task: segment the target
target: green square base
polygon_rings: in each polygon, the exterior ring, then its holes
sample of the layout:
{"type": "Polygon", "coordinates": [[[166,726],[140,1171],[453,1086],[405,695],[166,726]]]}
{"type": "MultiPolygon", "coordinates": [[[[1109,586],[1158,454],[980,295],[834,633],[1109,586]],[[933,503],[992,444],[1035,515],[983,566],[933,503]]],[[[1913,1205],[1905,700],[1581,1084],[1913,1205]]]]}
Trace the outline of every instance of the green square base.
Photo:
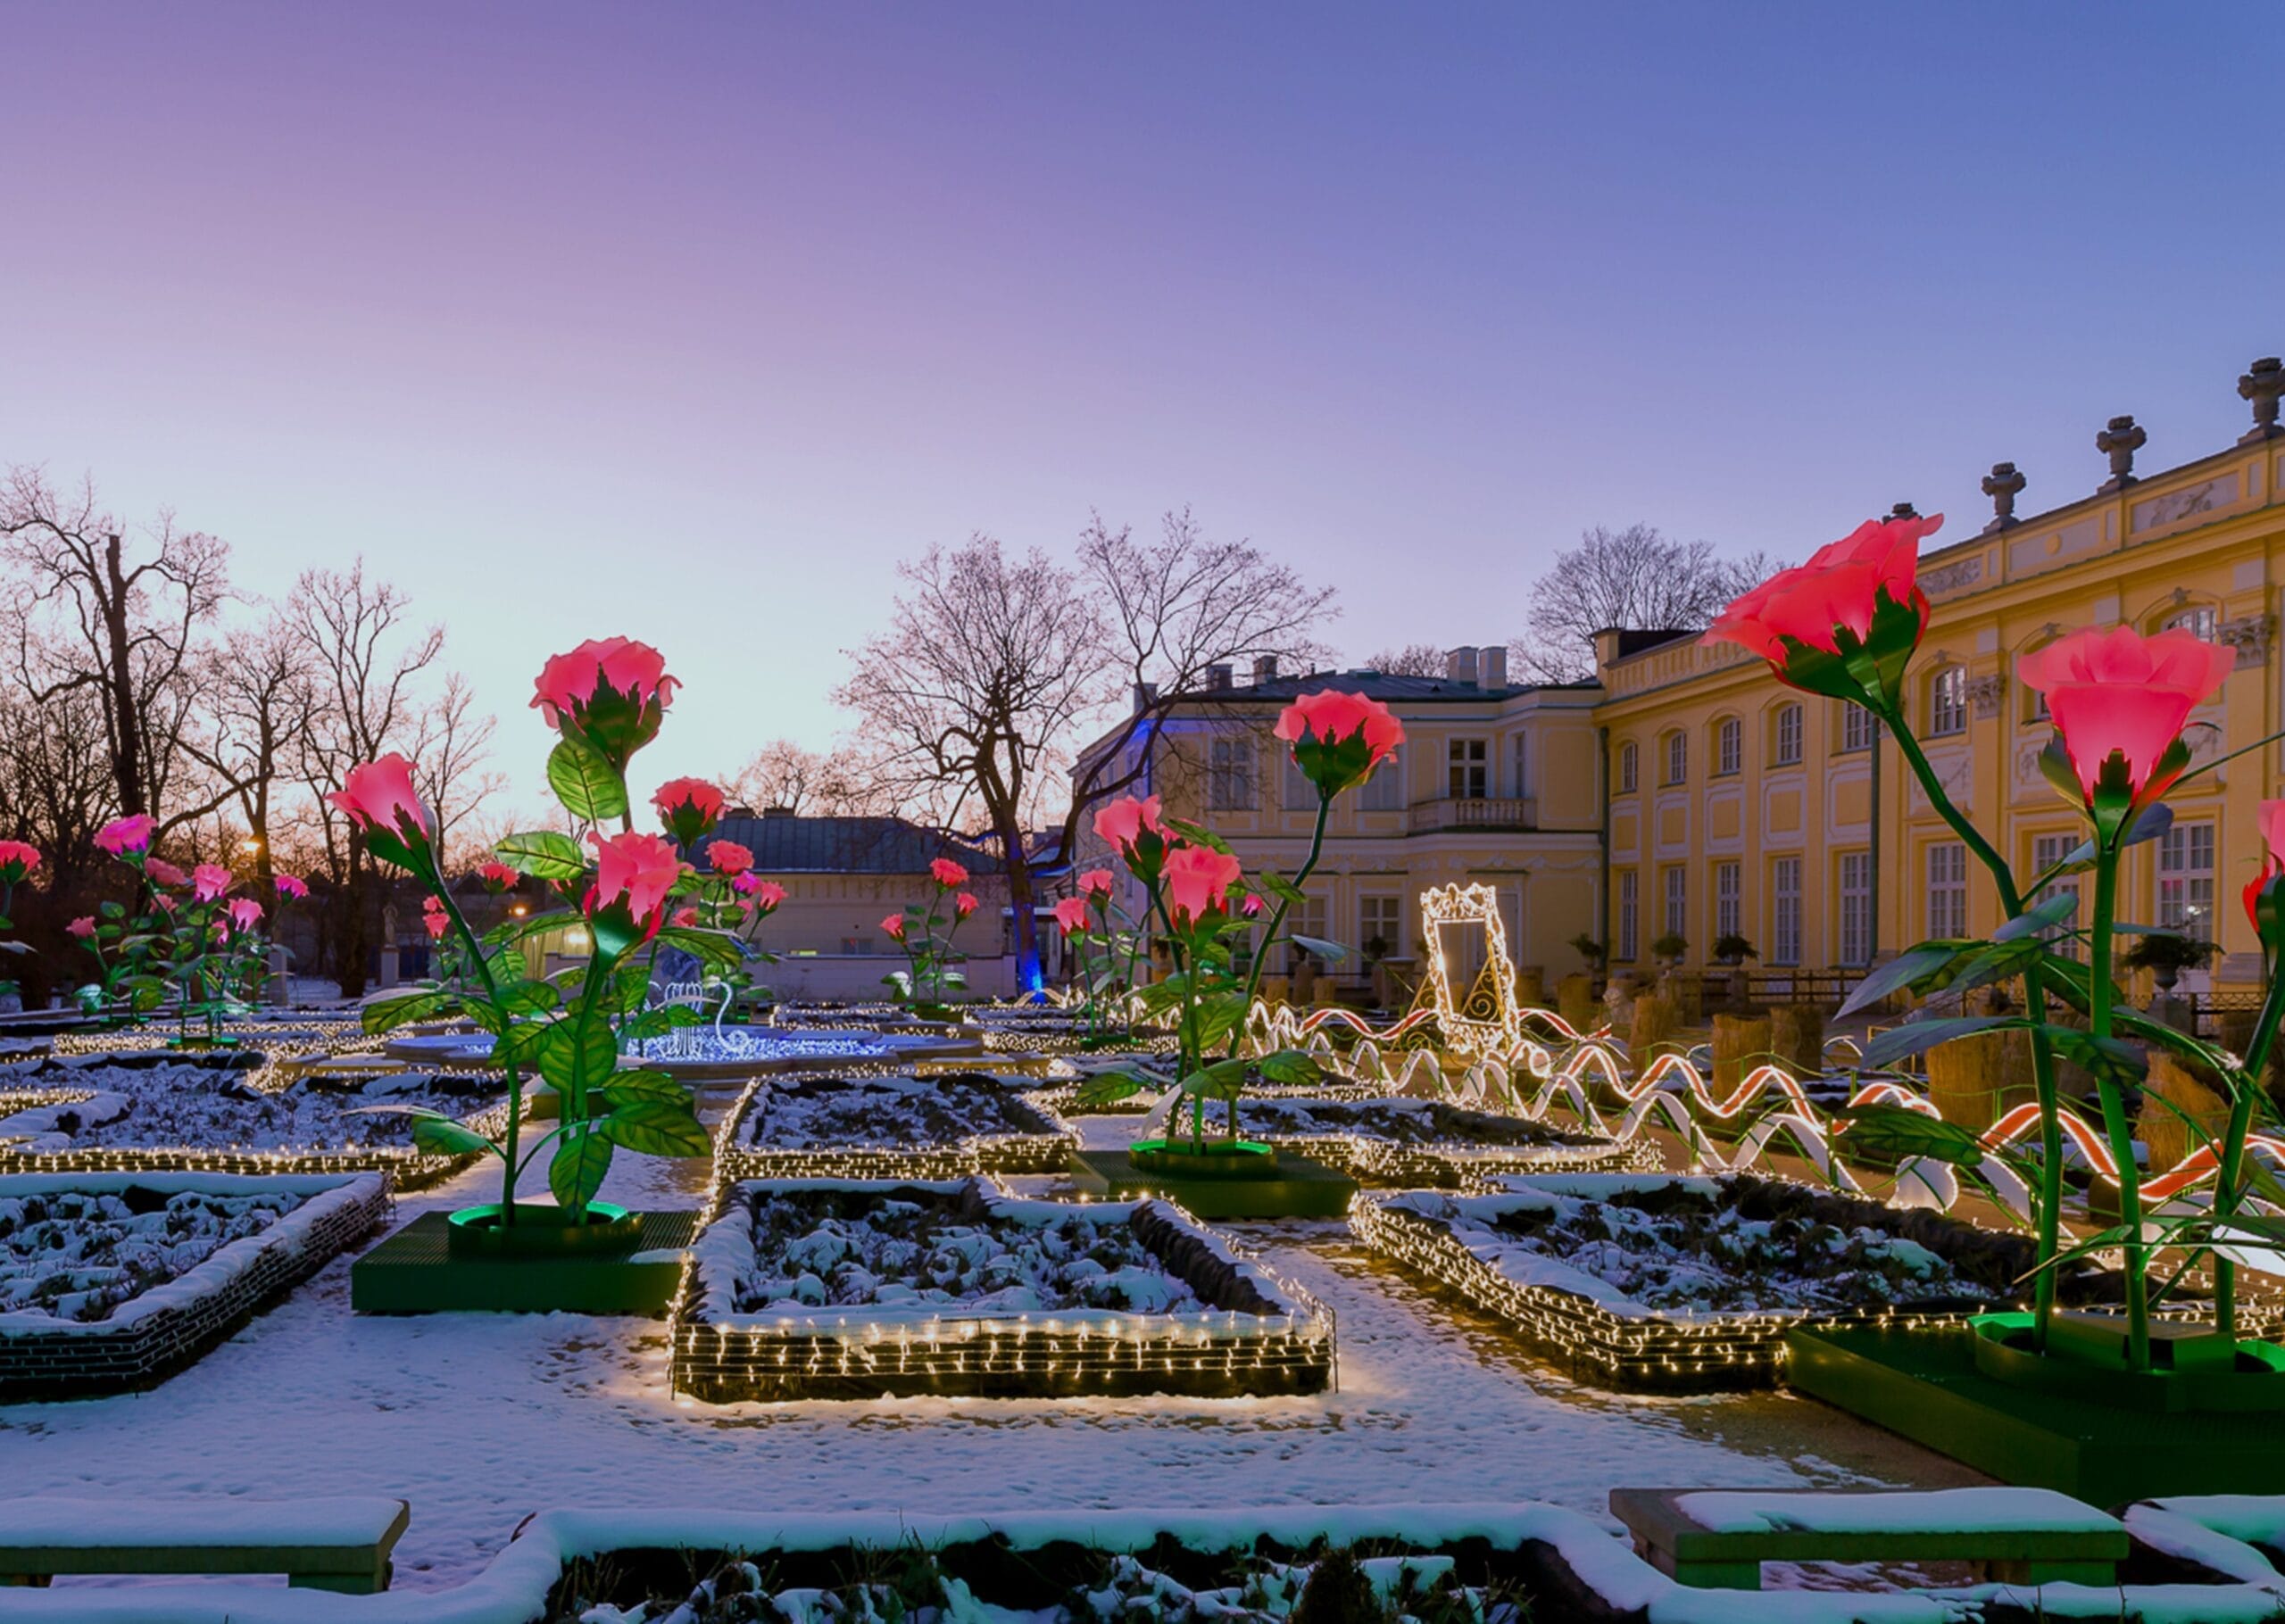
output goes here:
{"type": "Polygon", "coordinates": [[[657,1316],[668,1309],[680,1283],[681,1253],[693,1243],[700,1216],[695,1211],[642,1212],[635,1239],[619,1250],[569,1258],[501,1258],[453,1255],[448,1248],[448,1214],[439,1210],[419,1215],[383,1240],[352,1265],[352,1307],[360,1313],[420,1313],[458,1311],[552,1312],[657,1316]]]}
{"type": "Polygon", "coordinates": [[[1074,1150],[1069,1175],[1078,1189],[1088,1195],[1121,1200],[1159,1195],[1176,1202],[1196,1217],[1206,1220],[1294,1217],[1343,1217],[1359,1187],[1354,1180],[1314,1159],[1281,1149],[1277,1157],[1278,1176],[1267,1178],[1209,1178],[1162,1173],[1137,1169],[1125,1150],[1074,1150]]]}
{"type": "Polygon", "coordinates": [[[2013,1485],[2053,1488],[2100,1507],[2159,1496],[2276,1492],[2285,1441],[2285,1412],[2151,1412],[2123,1409],[1996,1382],[1976,1370],[1972,1330],[1963,1327],[1915,1330],[1799,1327],[1789,1332],[1787,1380],[1794,1388],[2013,1485]]]}

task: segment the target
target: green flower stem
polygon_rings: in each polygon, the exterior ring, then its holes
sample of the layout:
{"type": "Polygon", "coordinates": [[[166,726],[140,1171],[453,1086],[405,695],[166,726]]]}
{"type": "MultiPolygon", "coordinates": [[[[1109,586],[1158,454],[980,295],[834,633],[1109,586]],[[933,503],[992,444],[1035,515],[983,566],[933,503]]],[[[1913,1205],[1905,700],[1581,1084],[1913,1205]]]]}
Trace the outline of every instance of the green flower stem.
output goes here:
{"type": "MultiPolygon", "coordinates": [[[[2134,1158],[2132,1129],[2125,1117],[2123,1097],[2116,1083],[2098,1073],[2098,1086],[2107,1137],[2119,1168],[2121,1222],[2130,1238],[2125,1249],[2130,1370],[2140,1371],[2149,1368],[2147,1261],[2143,1247],[2139,1174],[2134,1158]]],[[[2090,934],[2090,1028],[2095,1039],[2112,1037],[2115,990],[2111,977],[2118,870],[2121,854],[2114,841],[2105,841],[2098,849],[2094,912],[2090,934]]]]}
{"type": "MultiPolygon", "coordinates": [[[[1246,985],[1244,1008],[1249,1015],[1271,947],[1275,942],[1291,905],[1291,898],[1281,897],[1265,933],[1261,949],[1255,954],[1246,985]]],[[[1333,794],[1320,787],[1318,803],[1309,855],[1291,882],[1298,891],[1313,873],[1320,859],[1333,794]]],[[[1242,1015],[1239,1033],[1242,1034],[1244,1018],[1242,1015]]]]}
{"type": "MultiPolygon", "coordinates": [[[[514,1223],[516,1188],[521,1165],[516,1157],[521,1125],[521,1090],[519,1067],[503,1066],[508,1088],[507,1123],[503,1138],[503,1187],[501,1206],[501,1223],[504,1228],[514,1223]]],[[[499,1007],[497,983],[478,939],[442,879],[441,871],[421,876],[437,895],[476,966],[484,986],[486,1000],[497,1013],[499,1007]]]]}
{"type": "MultiPolygon", "coordinates": [[[[2285,1015],[2285,990],[2273,959],[2270,962],[2264,1003],[2240,1068],[2220,1158],[2213,1209],[2216,1223],[2233,1214],[2239,1197],[2244,1151],[2253,1111],[2281,1015],[2285,1015]]],[[[2215,1255],[2215,1311],[2217,1329],[2224,1338],[2234,1339],[2236,1333],[2236,1266],[2231,1259],[2215,1255]]]]}
{"type": "MultiPolygon", "coordinates": [[[[2038,1258],[2049,1263],[2060,1253],[2063,1159],[2059,1088],[2052,1045],[2045,1032],[2048,1011],[2047,970],[2036,958],[2023,971],[2027,1014],[2033,1023],[2030,1034],[2035,1095],[2040,1111],[2041,1142],[2038,1210],[2038,1258]]],[[[1901,712],[1901,707],[1883,703],[1868,707],[1895,739],[1907,765],[1938,813],[1992,874],[2007,917],[2020,917],[2025,907],[2010,866],[1954,805],[1901,712]]],[[[2047,1346],[2056,1291],[2056,1270],[2042,1267],[2034,1280],[2034,1347],[2043,1352],[2047,1346]]]]}

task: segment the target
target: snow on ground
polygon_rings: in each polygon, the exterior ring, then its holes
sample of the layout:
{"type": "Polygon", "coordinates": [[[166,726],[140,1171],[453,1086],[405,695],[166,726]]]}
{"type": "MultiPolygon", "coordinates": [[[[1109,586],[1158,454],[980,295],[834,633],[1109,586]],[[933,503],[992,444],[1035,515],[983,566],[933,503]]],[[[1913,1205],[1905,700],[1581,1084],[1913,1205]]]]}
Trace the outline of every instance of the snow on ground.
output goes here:
{"type": "Polygon", "coordinates": [[[41,1152],[112,1147],[239,1147],[262,1149],[317,1149],[410,1144],[411,1119],[396,1114],[369,1114],[369,1106],[420,1106],[457,1115],[474,1114],[504,1097],[497,1081],[478,1075],[392,1073],[369,1078],[304,1078],[282,1092],[262,1093],[248,1086],[245,1067],[159,1061],[122,1065],[94,1060],[54,1059],[5,1070],[0,1084],[12,1090],[90,1090],[93,1097],[83,1103],[46,1106],[0,1118],[0,1142],[21,1139],[14,1148],[41,1152]]]}
{"type": "MultiPolygon", "coordinates": [[[[1307,1399],[1063,1401],[907,1400],[699,1406],[669,1399],[663,1322],[568,1315],[353,1316],[348,1308],[348,1259],[340,1259],[195,1365],[151,1392],[77,1403],[0,1406],[0,1479],[11,1495],[293,1497],[384,1493],[410,1499],[413,1520],[396,1554],[399,1587],[418,1588],[465,1578],[502,1546],[525,1514],[549,1506],[623,1504],[787,1511],[976,1512],[1080,1506],[1549,1500],[1608,1522],[1605,1496],[1612,1486],[1753,1487],[1872,1481],[1929,1487],[1979,1479],[1815,1403],[1770,1394],[1649,1400],[1583,1389],[1533,1360],[1493,1322],[1430,1295],[1353,1243],[1338,1222],[1234,1226],[1275,1270],[1300,1282],[1339,1314],[1340,1390],[1307,1399]]],[[[706,1164],[620,1156],[603,1194],[639,1206],[695,1206],[703,1194],[706,1164]]],[[[478,1170],[399,1206],[399,1215],[491,1197],[491,1174],[478,1170]]]]}

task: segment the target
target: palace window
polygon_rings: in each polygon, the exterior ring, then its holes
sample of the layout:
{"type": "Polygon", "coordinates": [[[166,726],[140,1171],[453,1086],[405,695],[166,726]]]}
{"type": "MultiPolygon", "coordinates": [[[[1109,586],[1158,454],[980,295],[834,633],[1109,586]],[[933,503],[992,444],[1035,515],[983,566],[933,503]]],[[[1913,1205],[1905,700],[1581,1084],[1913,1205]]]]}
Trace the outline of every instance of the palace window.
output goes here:
{"type": "Polygon", "coordinates": [[[1840,750],[1846,752],[1870,750],[1877,735],[1877,721],[1870,711],[1857,704],[1844,701],[1841,705],[1840,750]]]}
{"type": "Polygon", "coordinates": [[[1284,810],[1316,810],[1319,799],[1316,786],[1282,742],[1279,749],[1283,758],[1281,804],[1284,810]]]}
{"type": "Polygon", "coordinates": [[[1613,961],[1620,963],[1633,963],[1639,958],[1637,873],[1627,869],[1617,875],[1616,940],[1613,961]]]}
{"type": "MultiPolygon", "coordinates": [[[[2043,872],[2066,858],[2083,841],[2081,836],[2073,833],[2058,833],[2036,835],[2032,845],[2034,873],[2043,872]]],[[[2048,940],[2056,952],[2074,958],[2080,956],[2080,942],[2068,932],[2077,922],[2075,912],[2071,922],[2048,933],[2048,940]]],[[[2059,876],[2043,887],[2033,899],[2040,902],[2061,894],[2081,897],[2079,875],[2059,876]]]]}
{"type": "Polygon", "coordinates": [[[1488,794],[1488,741],[1477,739],[1452,739],[1448,745],[1448,797],[1453,800],[1485,799],[1488,794]]]}
{"type": "Polygon", "coordinates": [[[1667,736],[1666,752],[1666,784],[1679,785],[1687,781],[1688,736],[1686,733],[1677,730],[1667,736]]]}
{"type": "Polygon", "coordinates": [[[1741,934],[1741,866],[1734,860],[1716,863],[1714,867],[1714,887],[1716,901],[1716,937],[1741,934]]]}
{"type": "Polygon", "coordinates": [[[1841,852],[1838,859],[1839,899],[1838,936],[1840,962],[1843,966],[1855,967],[1869,965],[1874,956],[1873,928],[1873,860],[1869,851],[1841,852]]]}
{"type": "Polygon", "coordinates": [[[1929,684],[1928,733],[1932,738],[1964,733],[1967,721],[1967,672],[1964,667],[1951,665],[1935,673],[1929,684]]]}
{"type": "Polygon", "coordinates": [[[1720,775],[1734,775],[1741,770],[1742,743],[1742,725],[1737,718],[1725,718],[1717,724],[1716,737],[1716,774],[1720,775]]]}
{"type": "Polygon", "coordinates": [[[1254,742],[1250,738],[1212,740],[1209,746],[1209,805],[1213,810],[1251,810],[1254,805],[1253,777],[1256,752],[1254,742]]]}
{"type": "Polygon", "coordinates": [[[1666,868],[1664,877],[1664,933],[1678,936],[1687,936],[1687,893],[1686,869],[1679,865],[1666,868]]]}
{"type": "Polygon", "coordinates": [[[1401,898],[1393,895],[1369,895],[1359,898],[1359,924],[1358,944],[1360,951],[1369,951],[1376,940],[1381,945],[1380,951],[1388,956],[1401,956],[1401,898]]]}
{"type": "Polygon", "coordinates": [[[1639,752],[1637,745],[1630,741],[1622,744],[1618,753],[1618,793],[1632,793],[1637,791],[1639,776],[1639,752]]]}
{"type": "Polygon", "coordinates": [[[2218,634],[2218,610],[2211,605],[2187,607],[2165,619],[2162,629],[2188,631],[2203,641],[2214,642],[2218,634]]]}
{"type": "Polygon", "coordinates": [[[2158,862],[2157,924],[2163,928],[2201,940],[2214,940],[2214,921],[2215,829],[2211,820],[2194,823],[2175,822],[2161,838],[2158,862]]]}
{"type": "Polygon", "coordinates": [[[1778,766],[1798,765],[1803,760],[1803,708],[1798,702],[1782,706],[1776,714],[1772,764],[1778,766]]]}
{"type": "Polygon", "coordinates": [[[1772,936],[1770,961],[1774,965],[1796,965],[1801,962],[1802,942],[1801,858],[1792,856],[1775,858],[1772,865],[1772,936]]]}
{"type": "Polygon", "coordinates": [[[1925,934],[1928,939],[1960,939],[1967,934],[1966,885],[1966,848],[1958,841],[1931,843],[1924,851],[1926,886],[1925,934]]]}
{"type": "Polygon", "coordinates": [[[1407,807],[1402,752],[1400,749],[1386,758],[1366,782],[1361,791],[1360,809],[1367,811],[1402,810],[1407,807]]]}

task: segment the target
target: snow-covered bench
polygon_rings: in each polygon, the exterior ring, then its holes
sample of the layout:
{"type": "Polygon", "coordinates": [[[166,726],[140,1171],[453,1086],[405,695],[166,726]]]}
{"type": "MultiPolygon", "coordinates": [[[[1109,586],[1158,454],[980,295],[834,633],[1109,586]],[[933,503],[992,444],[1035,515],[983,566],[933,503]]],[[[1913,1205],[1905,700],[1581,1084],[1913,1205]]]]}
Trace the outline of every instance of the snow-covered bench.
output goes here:
{"type": "Polygon", "coordinates": [[[0,1502],[0,1586],[45,1586],[56,1574],[286,1574],[290,1586],[353,1594],[374,1594],[388,1587],[391,1551],[408,1524],[410,1506],[402,1499],[361,1496],[271,1502],[217,1498],[192,1501],[25,1499],[0,1502]]]}
{"type": "Polygon", "coordinates": [[[2115,1564],[2129,1554],[2129,1535],[2120,1520],[2058,1492],[2024,1487],[1972,1487],[1940,1491],[1613,1489],[1609,1511],[1633,1533],[1635,1550],[1654,1566],[1687,1587],[1758,1589],[1763,1562],[1966,1562],[1992,1579],[2022,1585],[2065,1582],[2108,1587],[2115,1583],[2115,1564]]]}

